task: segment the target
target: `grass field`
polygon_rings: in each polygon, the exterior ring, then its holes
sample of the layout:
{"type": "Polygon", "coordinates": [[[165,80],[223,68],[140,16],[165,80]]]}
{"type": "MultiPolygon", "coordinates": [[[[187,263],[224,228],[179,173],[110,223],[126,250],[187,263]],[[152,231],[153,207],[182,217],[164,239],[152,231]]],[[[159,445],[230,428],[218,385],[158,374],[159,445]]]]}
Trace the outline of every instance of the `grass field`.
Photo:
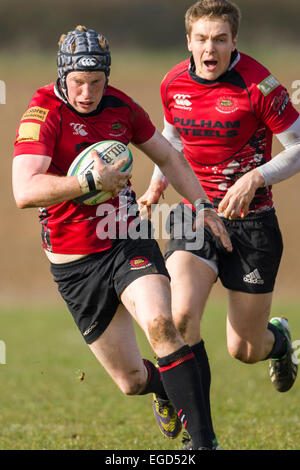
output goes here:
{"type": "MultiPolygon", "coordinates": [[[[157,428],[152,413],[150,396],[138,397],[129,397],[122,395],[81,339],[70,315],[62,305],[57,305],[52,308],[7,308],[1,310],[1,338],[6,344],[6,364],[0,365],[1,394],[0,399],[0,450],[50,450],[80,449],[119,450],[161,450],[180,449],[180,439],[172,442],[162,437],[157,428]],[[85,375],[84,380],[80,380],[83,371],[85,375]]],[[[217,435],[223,449],[240,450],[283,450],[300,449],[299,386],[299,381],[287,394],[279,394],[274,390],[268,377],[268,364],[242,365],[228,356],[225,341],[225,300],[208,304],[203,330],[210,359],[213,379],[212,390],[213,413],[217,435]]],[[[291,303],[274,304],[273,313],[284,312],[289,317],[295,339],[300,338],[299,304],[291,303]]],[[[152,359],[153,355],[141,332],[137,330],[139,345],[144,356],[152,359]]]]}

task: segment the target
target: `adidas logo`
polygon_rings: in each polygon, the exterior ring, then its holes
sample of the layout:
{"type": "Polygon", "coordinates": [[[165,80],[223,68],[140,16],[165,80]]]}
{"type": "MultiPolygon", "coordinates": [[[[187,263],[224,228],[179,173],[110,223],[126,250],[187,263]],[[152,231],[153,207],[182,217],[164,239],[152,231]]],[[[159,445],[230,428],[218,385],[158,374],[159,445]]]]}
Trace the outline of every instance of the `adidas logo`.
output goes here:
{"type": "Polygon", "coordinates": [[[243,277],[243,281],[247,283],[256,284],[264,284],[264,280],[261,277],[257,268],[254,271],[247,274],[243,277]]]}

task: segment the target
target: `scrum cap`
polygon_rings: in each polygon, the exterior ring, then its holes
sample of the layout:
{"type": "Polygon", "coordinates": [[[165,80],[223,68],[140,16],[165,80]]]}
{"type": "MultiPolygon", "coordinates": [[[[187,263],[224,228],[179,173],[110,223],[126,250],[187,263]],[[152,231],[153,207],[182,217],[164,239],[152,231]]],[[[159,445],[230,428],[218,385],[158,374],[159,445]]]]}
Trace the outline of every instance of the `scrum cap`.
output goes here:
{"type": "Polygon", "coordinates": [[[104,71],[107,81],[110,73],[111,57],[108,42],[104,36],[91,29],[87,29],[84,27],[77,27],[76,29],[63,36],[60,41],[59,46],[57,62],[58,68],[58,74],[63,91],[67,96],[66,77],[69,72],[76,71],[104,71]]]}

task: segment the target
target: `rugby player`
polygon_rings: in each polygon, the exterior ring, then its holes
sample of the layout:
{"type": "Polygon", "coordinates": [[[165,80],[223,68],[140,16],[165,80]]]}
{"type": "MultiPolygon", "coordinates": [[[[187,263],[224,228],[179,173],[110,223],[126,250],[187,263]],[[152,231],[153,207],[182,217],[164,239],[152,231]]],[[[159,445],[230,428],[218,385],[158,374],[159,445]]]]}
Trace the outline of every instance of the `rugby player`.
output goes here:
{"type": "MultiPolygon", "coordinates": [[[[184,205],[191,219],[196,215],[192,206],[185,198],[171,214],[171,234],[165,254],[167,268],[171,277],[172,309],[175,324],[195,354],[201,370],[207,409],[210,416],[210,368],[203,340],[200,335],[199,327],[207,299],[218,276],[228,293],[227,328],[227,342],[229,353],[246,364],[270,359],[270,378],[279,393],[291,389],[296,377],[297,366],[292,359],[291,336],[287,320],[281,317],[269,319],[274,285],[282,253],[282,239],[274,208],[271,185],[296,174],[300,168],[300,120],[298,112],[293,108],[287,91],[267,69],[253,58],[237,50],[237,40],[241,13],[236,5],[226,0],[204,0],[196,3],[187,10],[185,17],[187,44],[191,57],[175,66],[162,80],[161,95],[164,111],[164,135],[185,157],[192,167],[208,196],[207,204],[223,218],[233,246],[232,252],[225,251],[207,226],[203,247],[199,250],[187,250],[185,237],[174,237],[174,228],[181,222],[184,205]],[[273,134],[286,149],[271,160],[273,134]]],[[[167,175],[156,166],[149,188],[139,201],[141,207],[157,203],[168,183],[167,175]]],[[[185,435],[185,449],[191,445],[190,437],[185,435]]],[[[210,417],[212,435],[214,435],[212,421],[210,417]]]]}
{"type": "MultiPolygon", "coordinates": [[[[193,203],[207,197],[188,163],[155,128],[146,112],[126,94],[108,84],[111,60],[108,42],[102,35],[93,30],[80,26],[60,38],[58,56],[58,81],[37,90],[22,118],[17,131],[13,164],[13,187],[16,203],[19,208],[39,207],[43,246],[49,261],[54,279],[84,339],[99,361],[122,391],[130,396],[155,393],[154,412],[161,430],[167,437],[174,438],[180,431],[183,422],[191,435],[196,449],[213,449],[205,406],[199,398],[202,392],[201,380],[194,354],[176,330],[172,319],[169,277],[159,248],[155,239],[131,239],[122,235],[113,239],[97,236],[101,217],[97,215],[97,207],[78,203],[74,199],[95,189],[113,192],[113,197],[106,203],[112,205],[116,223],[120,210],[118,193],[126,198],[128,208],[135,204],[135,195],[129,182],[130,174],[120,172],[125,160],[110,166],[106,165],[94,154],[94,168],[88,176],[67,176],[67,171],[75,157],[85,148],[101,140],[117,140],[126,144],[133,143],[161,168],[178,192],[193,203]],[[142,358],[137,345],[132,318],[142,327],[158,359],[158,368],[150,361],[142,358]],[[161,413],[161,402],[169,400],[161,413]],[[178,418],[175,410],[179,411],[182,422],[178,418]]],[[[227,249],[231,250],[231,243],[223,223],[216,213],[205,214],[205,220],[227,249]]]]}

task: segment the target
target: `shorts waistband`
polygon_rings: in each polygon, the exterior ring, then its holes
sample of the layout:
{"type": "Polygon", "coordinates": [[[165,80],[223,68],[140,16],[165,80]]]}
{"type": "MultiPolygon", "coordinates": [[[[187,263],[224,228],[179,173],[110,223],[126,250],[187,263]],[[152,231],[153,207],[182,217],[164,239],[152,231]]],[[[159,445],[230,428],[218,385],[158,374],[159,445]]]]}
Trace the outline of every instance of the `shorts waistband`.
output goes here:
{"type": "Polygon", "coordinates": [[[228,223],[232,224],[237,223],[237,224],[249,222],[253,222],[261,220],[265,220],[269,218],[274,216],[276,212],[274,207],[271,208],[258,213],[251,213],[244,218],[239,218],[232,220],[230,220],[221,216],[220,216],[224,223],[228,223]]]}
{"type": "Polygon", "coordinates": [[[106,250],[103,251],[94,253],[86,255],[86,256],[77,260],[64,263],[58,263],[58,264],[50,262],[51,269],[57,270],[58,271],[63,270],[69,267],[74,267],[85,264],[90,261],[96,259],[100,258],[102,255],[108,251],[106,250]]]}
{"type": "MultiPolygon", "coordinates": [[[[234,222],[241,223],[248,221],[263,219],[270,217],[276,214],[275,207],[273,206],[269,208],[260,212],[251,213],[246,216],[246,218],[239,218],[232,220],[230,220],[224,217],[221,216],[223,215],[218,214],[223,221],[226,222],[230,223],[234,222]]],[[[195,210],[194,210],[182,202],[180,202],[175,208],[179,206],[183,207],[184,205],[186,209],[188,209],[195,217],[195,210]]]]}

